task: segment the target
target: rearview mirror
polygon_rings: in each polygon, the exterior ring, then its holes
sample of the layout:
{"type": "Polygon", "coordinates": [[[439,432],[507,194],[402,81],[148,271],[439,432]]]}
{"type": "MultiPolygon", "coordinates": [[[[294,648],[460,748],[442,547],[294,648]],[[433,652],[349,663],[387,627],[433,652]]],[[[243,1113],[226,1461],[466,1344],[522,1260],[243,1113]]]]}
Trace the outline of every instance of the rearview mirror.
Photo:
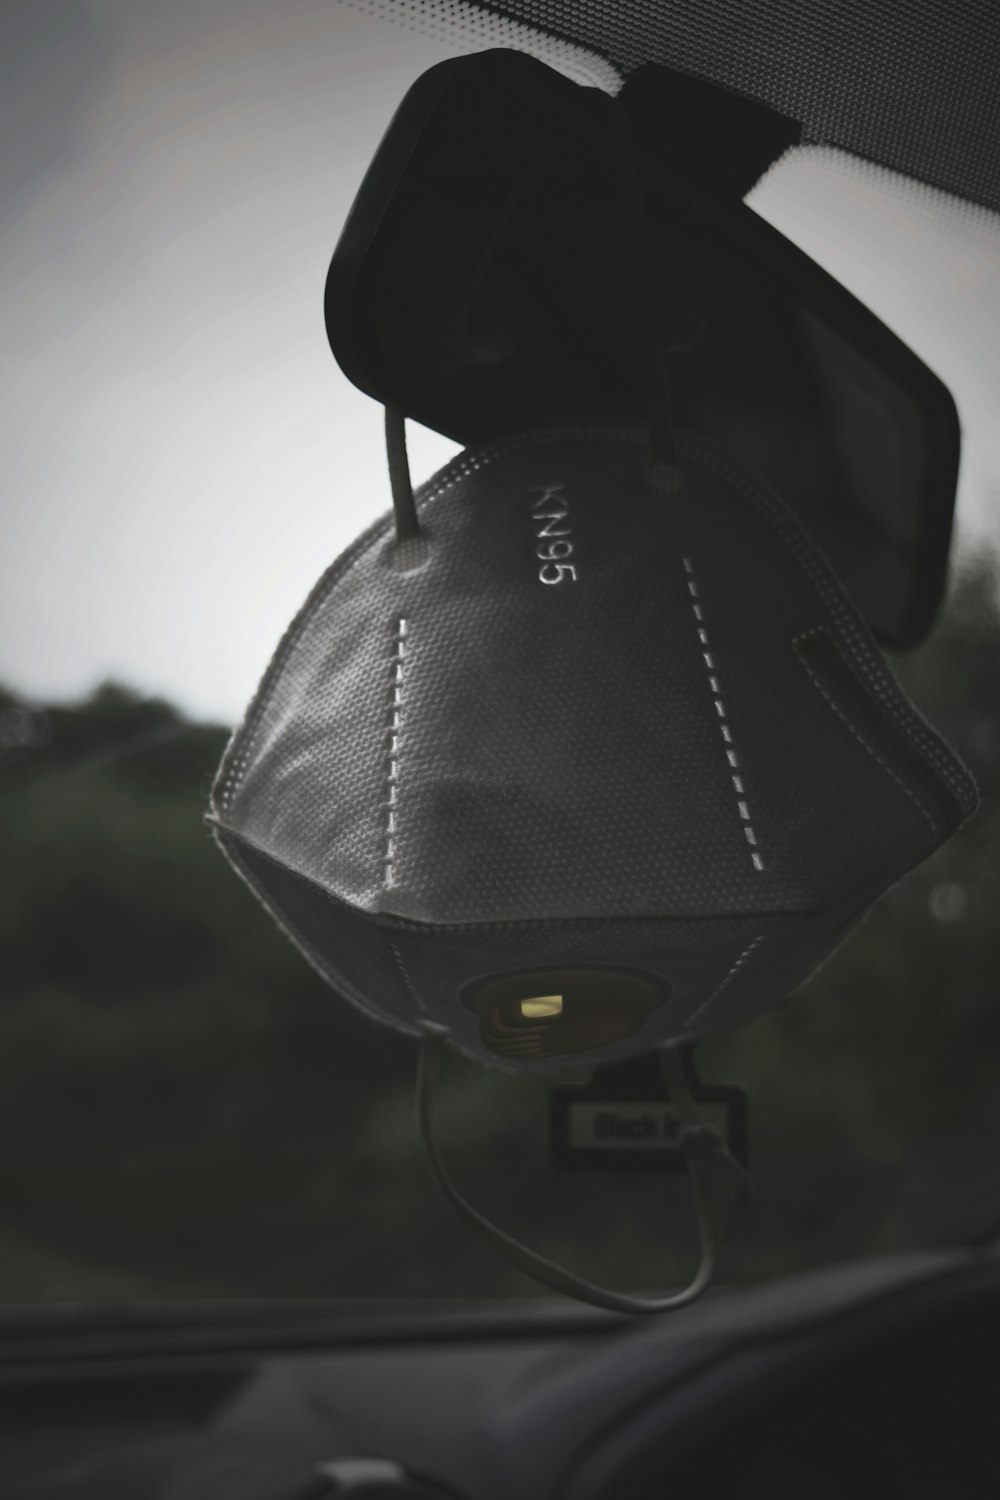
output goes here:
{"type": "Polygon", "coordinates": [[[699,172],[671,171],[685,141],[659,151],[646,116],[628,109],[628,82],[620,99],[578,85],[521,52],[495,50],[445,62],[418,79],[398,111],[365,178],[333,258],[325,294],[330,347],[356,386],[466,446],[526,429],[642,419],[642,394],[625,335],[627,279],[614,171],[623,125],[631,131],[654,255],[657,301],[648,314],[659,336],[677,426],[712,436],[782,494],[826,553],[877,637],[891,648],[913,647],[929,629],[943,594],[958,468],[959,430],[954,402],[942,382],[855,297],[711,177],[712,154],[692,150],[699,172]]]}

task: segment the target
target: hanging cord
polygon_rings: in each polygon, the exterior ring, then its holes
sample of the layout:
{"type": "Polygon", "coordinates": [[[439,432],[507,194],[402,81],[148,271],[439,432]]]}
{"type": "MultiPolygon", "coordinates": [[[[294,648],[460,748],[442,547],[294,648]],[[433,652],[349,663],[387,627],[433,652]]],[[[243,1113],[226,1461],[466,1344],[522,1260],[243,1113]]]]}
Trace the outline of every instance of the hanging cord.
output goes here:
{"type": "Polygon", "coordinates": [[[655,314],[659,299],[653,249],[636,155],[626,134],[618,145],[616,156],[616,175],[622,214],[623,241],[630,307],[625,332],[632,362],[639,375],[649,429],[649,459],[646,478],[661,488],[675,490],[679,477],[678,463],[665,361],[666,350],[659,336],[658,320],[655,314]]]}
{"type": "Polygon", "coordinates": [[[439,1078],[448,1032],[432,1023],[425,1023],[418,1056],[416,1098],[418,1123],[432,1174],[454,1210],[500,1253],[523,1272],[559,1292],[609,1311],[633,1314],[666,1312],[685,1306],[700,1297],[714,1277],[720,1246],[717,1212],[717,1172],[720,1162],[734,1169],[746,1185],[749,1181],[738,1164],[728,1153],[714,1128],[701,1122],[690,1094],[682,1060],[675,1045],[661,1050],[661,1054],[672,1103],[681,1122],[679,1146],[687,1158],[693,1189],[699,1230],[700,1258],[695,1276],[686,1288],[670,1297],[647,1299],[609,1290],[585,1280],[518,1242],[472,1206],[451,1180],[434,1144],[431,1116],[431,1097],[439,1078]]]}
{"type": "Polygon", "coordinates": [[[404,414],[398,408],[387,405],[385,409],[385,432],[387,457],[397,539],[400,543],[420,536],[420,531],[411,479],[407,452],[404,414]]]}

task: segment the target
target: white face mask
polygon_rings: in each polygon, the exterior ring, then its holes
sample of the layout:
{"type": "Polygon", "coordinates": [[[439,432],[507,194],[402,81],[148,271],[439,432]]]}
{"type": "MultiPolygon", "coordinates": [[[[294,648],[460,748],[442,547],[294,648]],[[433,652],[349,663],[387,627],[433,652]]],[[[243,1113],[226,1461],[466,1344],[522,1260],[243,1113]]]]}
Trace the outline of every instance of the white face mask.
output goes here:
{"type": "Polygon", "coordinates": [[[333,988],[379,1019],[415,1034],[430,1019],[464,1051],[507,1067],[565,1066],[567,1055],[598,1064],[739,1025],[786,997],[884,890],[938,846],[977,805],[970,774],[908,703],[844,589],[780,499],[704,438],[679,438],[679,477],[670,493],[647,480],[642,432],[600,429],[523,436],[463,455],[417,494],[420,536],[398,543],[389,519],[373,527],[322,578],[278,649],[250,711],[230,744],[213,793],[211,817],[226,853],[333,988]]]}

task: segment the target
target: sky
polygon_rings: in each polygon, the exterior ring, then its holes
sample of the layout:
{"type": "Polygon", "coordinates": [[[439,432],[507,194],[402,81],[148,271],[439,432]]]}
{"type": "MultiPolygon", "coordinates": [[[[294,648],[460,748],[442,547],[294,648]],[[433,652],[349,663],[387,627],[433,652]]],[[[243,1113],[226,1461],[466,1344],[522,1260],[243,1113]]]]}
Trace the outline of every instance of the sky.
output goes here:
{"type": "MultiPolygon", "coordinates": [[[[194,716],[233,721],[242,711],[283,629],[321,571],[389,503],[379,407],[351,385],[332,360],[322,319],[325,269],[357,188],[393,112],[409,85],[432,63],[470,49],[469,37],[439,38],[392,23],[391,8],[314,0],[8,0],[0,19],[0,456],[0,681],[39,700],[75,698],[108,677],[170,698],[194,716]]],[[[790,152],[755,190],[750,202],[858,294],[942,376],[957,399],[965,433],[958,516],[967,548],[1000,530],[1000,220],[827,149],[790,152]]],[[[427,477],[457,450],[453,443],[410,425],[414,477],[427,477]]]]}

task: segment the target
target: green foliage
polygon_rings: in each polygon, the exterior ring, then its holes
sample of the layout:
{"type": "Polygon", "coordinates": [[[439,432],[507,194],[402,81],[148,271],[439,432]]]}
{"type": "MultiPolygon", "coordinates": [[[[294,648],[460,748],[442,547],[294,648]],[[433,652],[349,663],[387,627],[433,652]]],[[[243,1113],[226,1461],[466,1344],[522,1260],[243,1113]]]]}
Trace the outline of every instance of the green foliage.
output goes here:
{"type": "MultiPolygon", "coordinates": [[[[533,1290],[450,1217],[423,1163],[411,1114],[412,1047],[331,994],[272,925],[218,853],[201,815],[227,732],[187,721],[168,705],[107,685],[82,704],[41,709],[0,694],[0,1300],[196,1297],[490,1295],[533,1290]]],[[[702,1049],[703,1075],[749,1084],[757,1203],[735,1223],[726,1274],[743,1279],[880,1248],[970,1238],[1000,1217],[991,1168],[1000,1146],[1000,1004],[1000,859],[1000,639],[993,574],[982,564],[960,578],[933,640],[897,668],[910,694],[973,767],[985,795],[980,817],[886,897],[832,960],[782,1010],[702,1049]]],[[[660,1285],[687,1275],[694,1244],[687,1185],[646,1179],[553,1178],[545,1157],[546,1089],[454,1061],[444,1086],[440,1121],[457,1173],[480,1204],[537,1245],[608,1281],[660,1285]]]]}
{"type": "Polygon", "coordinates": [[[888,893],[828,962],[777,1013],[702,1049],[705,1074],[742,1078],[751,1089],[760,1209],[737,1234],[733,1255],[749,1255],[766,1222],[773,1236],[781,1223],[798,1244],[787,1253],[805,1263],[820,1254],[974,1238],[1000,1226],[1000,1196],[992,1193],[992,1165],[1000,1145],[1000,1009],[997,980],[1000,970],[1000,623],[993,564],[981,558],[958,577],[934,635],[921,649],[893,664],[910,697],[974,770],[983,797],[980,811],[957,835],[888,893]],[[799,1192],[782,1162],[805,1179],[805,1162],[812,1161],[812,1187],[799,1192]]]}

